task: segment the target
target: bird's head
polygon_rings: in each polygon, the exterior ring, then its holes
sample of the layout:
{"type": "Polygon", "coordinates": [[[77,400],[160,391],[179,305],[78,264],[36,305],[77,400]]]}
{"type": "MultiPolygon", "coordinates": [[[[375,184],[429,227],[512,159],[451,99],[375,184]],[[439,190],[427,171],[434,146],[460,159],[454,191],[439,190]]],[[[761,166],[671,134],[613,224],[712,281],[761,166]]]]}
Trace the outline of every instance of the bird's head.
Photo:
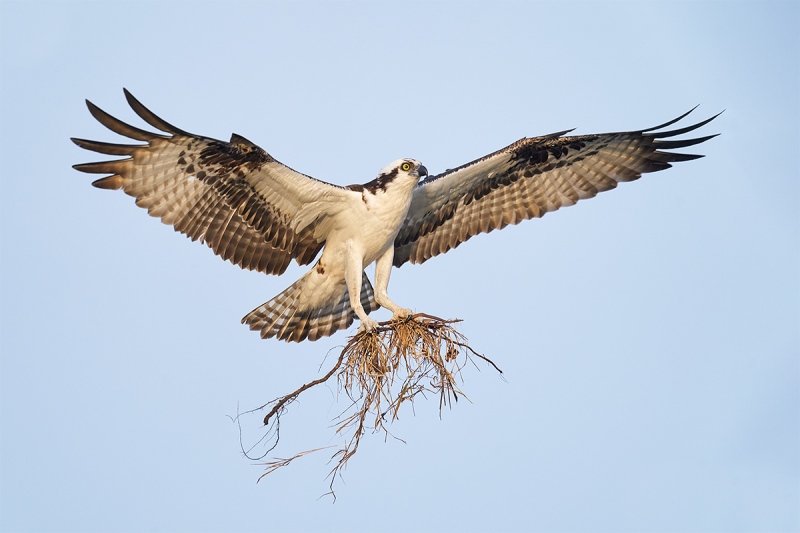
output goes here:
{"type": "Polygon", "coordinates": [[[416,182],[428,175],[427,168],[418,161],[408,158],[394,161],[382,169],[379,174],[379,178],[384,176],[386,179],[407,178],[413,179],[416,182]]]}
{"type": "Polygon", "coordinates": [[[366,190],[375,194],[382,191],[385,192],[388,188],[399,187],[405,190],[411,190],[422,178],[427,176],[427,169],[418,161],[411,159],[401,159],[393,162],[381,169],[377,178],[363,185],[353,186],[348,187],[355,190],[366,190]]]}

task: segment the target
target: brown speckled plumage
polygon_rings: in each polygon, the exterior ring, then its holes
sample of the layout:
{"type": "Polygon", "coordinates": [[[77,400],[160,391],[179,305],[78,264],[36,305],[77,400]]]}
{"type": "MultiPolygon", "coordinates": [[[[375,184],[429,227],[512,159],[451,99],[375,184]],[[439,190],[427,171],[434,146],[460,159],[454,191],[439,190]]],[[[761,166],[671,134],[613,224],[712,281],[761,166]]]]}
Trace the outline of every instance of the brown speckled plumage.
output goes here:
{"type": "Polygon", "coordinates": [[[324,337],[349,326],[357,315],[364,322],[375,322],[365,315],[379,307],[374,294],[389,309],[406,312],[386,297],[389,269],[407,262],[420,263],[452,249],[479,233],[486,233],[569,206],[647,173],[667,169],[673,163],[702,157],[668,151],[701,143],[715,135],[679,140],[664,140],[698,129],[716,117],[677,130],[663,130],[688,114],[656,127],[632,132],[566,136],[569,130],[534,138],[525,138],[484,157],[418,182],[428,171],[417,161],[404,159],[387,166],[375,179],[361,185],[335,186],[296,172],[244,137],[233,133],[229,142],[198,136],[176,128],[154,114],[125,90],[128,103],[139,116],[160,133],[146,131],[120,121],[86,101],[92,115],[110,130],[144,144],[121,144],[72,139],[81,148],[123,159],[75,165],[82,172],[108,175],[93,182],[97,188],[121,189],[136,199],[136,204],[193,240],[201,241],[223,258],[243,268],[281,275],[293,260],[302,265],[311,264],[325,246],[321,260],[299,280],[276,297],[249,313],[242,321],[265,337],[294,341],[324,337]],[[374,291],[366,275],[346,278],[345,259],[377,263],[385,283],[374,291]]]}
{"type": "Polygon", "coordinates": [[[715,117],[681,129],[670,131],[657,131],[684,118],[687,113],[674,120],[653,128],[631,132],[565,137],[566,131],[535,138],[524,138],[494,153],[442,174],[430,177],[419,184],[408,215],[395,240],[394,266],[400,266],[406,262],[420,263],[454,248],[479,233],[487,233],[531,218],[535,218],[616,187],[618,183],[637,179],[644,173],[668,169],[673,162],[692,160],[703,156],[661,151],[667,149],[687,147],[704,142],[715,135],[676,141],[660,140],[692,131],[706,124],[715,117]]]}

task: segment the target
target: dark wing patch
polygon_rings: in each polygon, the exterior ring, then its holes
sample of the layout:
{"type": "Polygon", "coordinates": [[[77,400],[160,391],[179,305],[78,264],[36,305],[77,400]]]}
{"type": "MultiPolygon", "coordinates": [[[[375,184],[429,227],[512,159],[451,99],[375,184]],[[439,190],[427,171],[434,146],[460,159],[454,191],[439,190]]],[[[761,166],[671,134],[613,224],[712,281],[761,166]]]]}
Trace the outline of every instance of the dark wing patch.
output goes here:
{"type": "Polygon", "coordinates": [[[420,182],[415,192],[408,215],[395,240],[394,266],[399,266],[407,262],[420,263],[454,248],[479,233],[485,233],[557,210],[616,187],[619,182],[636,180],[644,173],[667,169],[675,162],[692,160],[703,156],[663,151],[700,144],[716,135],[680,140],[662,140],[696,130],[711,121],[718,115],[693,125],[670,131],[658,131],[684,118],[689,112],[672,121],[640,131],[579,136],[564,136],[569,130],[535,138],[524,138],[494,153],[420,182]]]}
{"type": "Polygon", "coordinates": [[[80,147],[103,154],[129,157],[119,160],[74,165],[81,172],[110,175],[92,183],[98,188],[121,189],[135,198],[138,205],[192,239],[203,242],[224,259],[244,268],[274,274],[283,273],[293,257],[301,264],[309,264],[325,243],[314,238],[313,226],[295,229],[292,220],[298,200],[288,198],[286,182],[296,182],[308,192],[314,187],[334,187],[296,172],[278,162],[257,145],[236,134],[228,142],[197,136],[176,128],[148,110],[126,90],[125,95],[130,106],[145,121],[165,134],[148,132],[118,120],[87,101],[88,110],[102,124],[114,132],[147,144],[115,144],[79,139],[71,139],[80,147]],[[272,193],[268,199],[257,187],[272,193]]]}

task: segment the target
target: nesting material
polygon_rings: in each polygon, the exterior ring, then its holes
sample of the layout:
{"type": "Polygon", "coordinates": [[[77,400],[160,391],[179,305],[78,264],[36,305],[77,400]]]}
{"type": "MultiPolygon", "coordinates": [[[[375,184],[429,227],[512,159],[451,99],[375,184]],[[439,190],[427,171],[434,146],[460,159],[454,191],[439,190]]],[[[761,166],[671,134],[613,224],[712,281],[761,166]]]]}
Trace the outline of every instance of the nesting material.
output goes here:
{"type": "MultiPolygon", "coordinates": [[[[407,318],[379,323],[379,327],[369,332],[360,332],[351,338],[342,351],[336,363],[325,376],[302,386],[295,391],[266,405],[272,406],[263,423],[277,435],[279,420],[287,405],[295,400],[305,390],[326,382],[336,373],[339,390],[349,398],[350,406],[335,419],[336,433],[345,437],[345,445],[332,456],[334,466],[330,473],[331,488],[348,461],[357,451],[361,438],[367,431],[389,433],[387,425],[397,419],[404,403],[413,401],[420,395],[438,397],[440,411],[464,395],[456,383],[461,380],[461,370],[476,357],[484,360],[501,372],[494,363],[471,348],[466,338],[452,326],[460,320],[444,320],[427,314],[416,314],[407,318]]],[[[265,464],[267,471],[261,477],[291,463],[293,460],[323,448],[298,453],[289,459],[276,459],[265,464]]]]}

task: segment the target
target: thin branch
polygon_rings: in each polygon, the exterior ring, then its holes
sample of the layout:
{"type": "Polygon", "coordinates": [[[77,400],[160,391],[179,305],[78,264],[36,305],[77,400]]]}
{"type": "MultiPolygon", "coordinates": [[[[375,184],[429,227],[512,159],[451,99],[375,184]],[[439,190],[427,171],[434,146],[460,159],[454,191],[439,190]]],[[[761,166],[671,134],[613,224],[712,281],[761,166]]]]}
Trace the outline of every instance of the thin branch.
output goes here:
{"type": "MultiPolygon", "coordinates": [[[[363,435],[369,430],[397,438],[389,432],[386,425],[398,419],[402,404],[412,403],[418,395],[426,397],[428,393],[438,394],[440,415],[444,407],[451,407],[461,396],[466,397],[456,384],[464,366],[472,361],[471,356],[478,357],[491,365],[502,377],[502,372],[495,363],[469,346],[466,338],[451,326],[461,320],[445,320],[421,312],[403,319],[381,322],[370,332],[359,332],[348,340],[335,364],[324,376],[305,384],[294,391],[247,413],[271,407],[263,422],[265,426],[274,425],[267,434],[274,434],[276,441],[267,453],[276,447],[279,438],[280,418],[287,406],[306,390],[326,382],[336,373],[340,391],[350,399],[350,405],[336,417],[335,433],[348,435],[345,444],[330,458],[335,464],[327,476],[330,480],[330,494],[335,498],[333,487],[335,480],[341,477],[348,461],[356,454],[363,435]]],[[[260,479],[300,457],[324,448],[303,451],[287,459],[277,459],[264,463],[267,469],[260,479]]]]}

